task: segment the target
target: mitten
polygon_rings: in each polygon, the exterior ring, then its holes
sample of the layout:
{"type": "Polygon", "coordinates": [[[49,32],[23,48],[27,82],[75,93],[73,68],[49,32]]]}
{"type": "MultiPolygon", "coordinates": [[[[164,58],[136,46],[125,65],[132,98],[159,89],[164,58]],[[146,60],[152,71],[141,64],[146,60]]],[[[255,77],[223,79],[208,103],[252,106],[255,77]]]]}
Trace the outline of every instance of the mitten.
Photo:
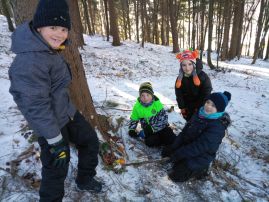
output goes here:
{"type": "Polygon", "coordinates": [[[167,146],[163,148],[161,152],[161,155],[164,159],[166,157],[170,157],[172,155],[173,151],[171,147],[169,146],[167,146]]]}
{"type": "Polygon", "coordinates": [[[153,128],[148,124],[143,128],[146,138],[150,136],[154,133],[153,128]]]}
{"type": "Polygon", "coordinates": [[[128,133],[129,135],[129,136],[133,138],[137,138],[138,136],[138,135],[135,130],[131,129],[131,131],[130,129],[128,133]]]}
{"type": "Polygon", "coordinates": [[[144,130],[141,130],[138,134],[139,137],[143,139],[145,138],[145,135],[144,130]]]}
{"type": "Polygon", "coordinates": [[[189,112],[188,111],[186,108],[182,108],[184,109],[181,109],[181,113],[184,119],[186,119],[188,115],[189,112]]]}
{"type": "Polygon", "coordinates": [[[50,147],[50,149],[49,150],[52,155],[54,159],[53,162],[53,166],[57,168],[62,168],[66,166],[67,163],[68,165],[68,147],[62,138],[61,140],[55,143],[49,145],[50,147]]]}

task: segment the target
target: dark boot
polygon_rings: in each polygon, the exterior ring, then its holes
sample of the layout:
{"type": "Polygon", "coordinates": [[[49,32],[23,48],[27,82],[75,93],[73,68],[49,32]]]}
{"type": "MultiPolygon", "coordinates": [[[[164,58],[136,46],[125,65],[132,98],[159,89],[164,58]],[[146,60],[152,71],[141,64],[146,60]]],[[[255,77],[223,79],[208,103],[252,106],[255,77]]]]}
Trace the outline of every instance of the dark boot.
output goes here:
{"type": "Polygon", "coordinates": [[[198,172],[193,172],[192,178],[193,177],[198,180],[200,180],[206,178],[208,175],[209,177],[208,168],[205,168],[200,171],[198,172]]]}
{"type": "Polygon", "coordinates": [[[88,191],[94,193],[100,193],[102,190],[102,183],[98,181],[93,178],[91,178],[87,183],[83,184],[78,184],[77,182],[77,190],[80,191],[88,191]]]}

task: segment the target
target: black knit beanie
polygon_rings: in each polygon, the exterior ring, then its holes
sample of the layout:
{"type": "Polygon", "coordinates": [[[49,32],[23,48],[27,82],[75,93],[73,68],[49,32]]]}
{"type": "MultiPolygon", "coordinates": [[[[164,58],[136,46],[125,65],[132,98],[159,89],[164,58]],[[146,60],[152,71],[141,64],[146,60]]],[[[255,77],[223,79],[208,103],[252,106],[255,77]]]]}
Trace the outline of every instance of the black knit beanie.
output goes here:
{"type": "Polygon", "coordinates": [[[37,6],[36,11],[34,15],[33,22],[33,27],[37,29],[38,28],[48,26],[61,26],[66,28],[71,29],[71,25],[69,11],[68,5],[66,1],[64,0],[40,0],[37,6]]]}
{"type": "Polygon", "coordinates": [[[224,112],[227,105],[231,98],[231,93],[230,93],[226,91],[222,92],[224,93],[219,92],[210,94],[208,98],[210,100],[215,104],[217,111],[218,112],[224,112]]]}
{"type": "Polygon", "coordinates": [[[139,95],[140,95],[144,92],[151,94],[153,97],[154,93],[152,86],[150,82],[145,82],[141,84],[139,88],[139,95]]]}

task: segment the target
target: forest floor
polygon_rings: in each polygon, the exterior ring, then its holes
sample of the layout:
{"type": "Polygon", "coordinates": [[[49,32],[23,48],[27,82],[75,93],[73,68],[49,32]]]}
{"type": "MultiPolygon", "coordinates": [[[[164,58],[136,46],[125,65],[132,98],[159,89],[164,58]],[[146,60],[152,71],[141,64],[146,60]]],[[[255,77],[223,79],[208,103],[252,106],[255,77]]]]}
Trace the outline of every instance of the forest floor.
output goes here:
{"type": "MultiPolygon", "coordinates": [[[[71,159],[68,176],[65,183],[65,196],[64,201],[226,201],[269,201],[269,150],[269,127],[268,123],[269,115],[269,81],[268,77],[269,62],[260,60],[254,65],[250,65],[252,59],[242,58],[240,60],[220,63],[225,68],[221,71],[212,71],[205,63],[204,70],[211,78],[214,92],[227,90],[232,93],[232,99],[227,109],[233,122],[220,147],[216,160],[210,169],[209,176],[201,180],[193,180],[183,183],[174,183],[166,175],[171,166],[158,163],[144,164],[137,166],[128,166],[121,174],[107,169],[101,160],[97,168],[97,178],[105,183],[103,194],[80,193],[76,191],[74,180],[76,172],[77,157],[75,148],[71,148],[71,159]]],[[[145,81],[149,81],[153,84],[154,92],[161,100],[168,111],[173,105],[175,110],[169,113],[169,122],[177,135],[186,123],[179,114],[175,99],[174,84],[178,72],[179,64],[171,50],[173,48],[145,43],[145,49],[133,41],[124,41],[120,47],[112,47],[110,42],[106,42],[102,36],[91,37],[84,35],[86,44],[81,51],[87,79],[91,94],[98,113],[105,115],[109,120],[111,129],[110,134],[121,138],[127,154],[127,162],[160,159],[160,148],[148,148],[142,141],[133,139],[128,136],[128,121],[132,107],[138,95],[139,84],[145,81]]],[[[0,125],[0,201],[37,201],[40,179],[41,163],[39,157],[39,146],[32,136],[32,132],[17,107],[8,91],[9,87],[8,70],[14,56],[10,51],[10,37],[4,17],[0,16],[0,125]]]]}

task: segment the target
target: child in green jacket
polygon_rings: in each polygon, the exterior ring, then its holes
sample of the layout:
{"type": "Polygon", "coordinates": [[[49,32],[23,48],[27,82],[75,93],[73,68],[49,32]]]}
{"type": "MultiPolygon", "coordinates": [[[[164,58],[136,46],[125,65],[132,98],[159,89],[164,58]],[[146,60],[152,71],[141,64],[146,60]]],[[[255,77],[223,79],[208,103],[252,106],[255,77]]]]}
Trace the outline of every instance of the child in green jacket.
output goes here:
{"type": "Polygon", "coordinates": [[[140,137],[142,133],[145,139],[145,144],[150,147],[167,145],[172,144],[175,138],[175,135],[172,130],[169,126],[168,121],[168,116],[166,112],[163,107],[163,106],[158,97],[155,96],[153,90],[152,86],[150,82],[145,82],[140,85],[139,92],[139,96],[133,108],[130,119],[131,119],[129,126],[129,135],[134,138],[140,137]],[[139,134],[136,132],[136,128],[139,121],[143,129],[139,134]]]}

